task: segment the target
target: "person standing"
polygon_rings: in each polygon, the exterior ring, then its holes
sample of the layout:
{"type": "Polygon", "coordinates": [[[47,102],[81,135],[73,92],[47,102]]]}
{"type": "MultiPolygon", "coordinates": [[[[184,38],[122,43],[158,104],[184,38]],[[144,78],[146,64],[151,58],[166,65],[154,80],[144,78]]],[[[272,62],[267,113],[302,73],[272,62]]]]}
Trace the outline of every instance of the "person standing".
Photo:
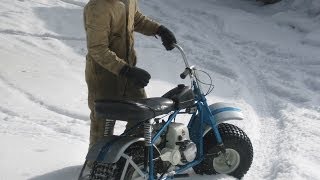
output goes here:
{"type": "MultiPolygon", "coordinates": [[[[137,60],[134,48],[134,31],[149,36],[160,35],[162,43],[167,50],[171,50],[174,48],[173,44],[177,43],[176,39],[173,33],[164,26],[150,19],[141,13],[138,8],[138,4],[137,0],[90,0],[84,8],[84,23],[87,41],[87,45],[88,53],[86,57],[86,61],[85,76],[88,89],[88,106],[91,111],[90,116],[91,121],[90,130],[90,142],[89,147],[92,147],[98,140],[104,136],[105,125],[107,121],[112,127],[112,131],[107,134],[113,134],[115,120],[98,119],[95,115],[94,104],[95,100],[110,99],[116,99],[131,98],[133,99],[146,98],[144,87],[148,84],[151,77],[148,72],[140,68],[136,67],[137,60]]],[[[128,122],[126,129],[134,126],[134,122],[128,122]]]]}

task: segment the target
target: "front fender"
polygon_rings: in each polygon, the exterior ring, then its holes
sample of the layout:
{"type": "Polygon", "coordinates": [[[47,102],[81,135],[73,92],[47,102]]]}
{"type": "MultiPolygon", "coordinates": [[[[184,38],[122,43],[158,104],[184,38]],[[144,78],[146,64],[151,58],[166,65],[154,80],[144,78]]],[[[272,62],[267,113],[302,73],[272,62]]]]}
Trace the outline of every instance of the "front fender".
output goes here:
{"type": "Polygon", "coordinates": [[[218,103],[216,103],[209,106],[209,108],[217,123],[218,124],[225,122],[223,121],[234,120],[243,120],[244,118],[243,114],[240,108],[234,107],[232,104],[220,102],[218,103]]]}
{"type": "Polygon", "coordinates": [[[96,161],[106,163],[116,163],[120,158],[127,148],[134,143],[139,142],[143,142],[144,138],[139,137],[123,136],[107,136],[109,137],[105,137],[99,141],[94,145],[91,147],[86,157],[86,160],[91,161],[96,161]]]}
{"type": "MultiPolygon", "coordinates": [[[[226,121],[231,120],[243,120],[244,118],[244,116],[240,108],[234,107],[232,104],[220,102],[210,105],[209,108],[214,118],[218,125],[226,121]]],[[[206,126],[205,129],[204,135],[211,130],[211,126],[206,126]]]]}

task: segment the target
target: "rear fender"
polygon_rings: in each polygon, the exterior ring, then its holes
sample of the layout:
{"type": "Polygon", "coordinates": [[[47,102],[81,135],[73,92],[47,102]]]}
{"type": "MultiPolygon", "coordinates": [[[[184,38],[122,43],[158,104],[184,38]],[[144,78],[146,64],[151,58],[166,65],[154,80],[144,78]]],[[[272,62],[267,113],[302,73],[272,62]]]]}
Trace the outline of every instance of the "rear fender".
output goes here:
{"type": "MultiPolygon", "coordinates": [[[[218,125],[226,121],[233,120],[243,120],[244,118],[244,116],[240,108],[234,107],[232,104],[220,102],[210,105],[209,108],[214,118],[218,125]]],[[[208,133],[211,129],[210,125],[209,127],[208,125],[205,129],[204,135],[208,133]]]]}
{"type": "Polygon", "coordinates": [[[86,160],[91,161],[96,161],[106,163],[116,163],[128,147],[137,142],[144,142],[144,138],[139,137],[125,136],[107,136],[109,137],[105,137],[99,141],[94,145],[91,147],[86,157],[86,160]]]}

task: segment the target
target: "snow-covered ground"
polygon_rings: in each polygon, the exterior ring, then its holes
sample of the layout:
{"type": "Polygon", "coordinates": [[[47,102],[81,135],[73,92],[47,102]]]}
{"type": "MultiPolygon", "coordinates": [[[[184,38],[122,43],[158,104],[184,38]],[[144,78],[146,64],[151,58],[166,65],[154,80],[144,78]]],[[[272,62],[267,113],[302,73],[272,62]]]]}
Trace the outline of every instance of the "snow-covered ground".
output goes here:
{"type": "MultiPolygon", "coordinates": [[[[273,5],[263,6],[254,0],[140,0],[140,7],[144,13],[170,28],[176,35],[179,42],[184,48],[191,63],[212,74],[216,88],[208,98],[211,103],[222,101],[235,103],[242,108],[246,116],[245,121],[231,122],[242,128],[251,138],[254,149],[254,160],[251,168],[243,179],[320,179],[320,34],[320,0],[285,0],[273,5]]],[[[0,169],[0,180],[67,180],[76,179],[85,157],[88,146],[89,124],[87,103],[87,91],[84,79],[84,69],[86,49],[82,18],[82,9],[87,0],[1,0],[0,5],[0,169]]],[[[182,60],[177,50],[170,52],[165,51],[159,40],[137,34],[136,48],[139,60],[138,66],[142,67],[151,72],[152,80],[147,90],[149,96],[159,96],[172,88],[178,83],[189,83],[179,79],[179,74],[184,69],[182,60]]],[[[194,176],[187,179],[233,179],[221,174],[220,176],[194,176]]],[[[120,133],[124,128],[123,123],[118,123],[116,132],[120,133]]]]}

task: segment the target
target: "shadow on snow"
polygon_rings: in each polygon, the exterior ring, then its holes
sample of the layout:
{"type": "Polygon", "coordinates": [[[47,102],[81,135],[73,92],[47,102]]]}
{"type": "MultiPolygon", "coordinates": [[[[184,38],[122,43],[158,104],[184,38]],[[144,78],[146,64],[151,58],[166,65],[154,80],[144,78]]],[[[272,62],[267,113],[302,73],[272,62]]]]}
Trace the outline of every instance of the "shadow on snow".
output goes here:
{"type": "Polygon", "coordinates": [[[82,166],[70,166],[72,167],[68,167],[51,172],[39,176],[33,177],[27,180],[77,180],[82,166]]]}

